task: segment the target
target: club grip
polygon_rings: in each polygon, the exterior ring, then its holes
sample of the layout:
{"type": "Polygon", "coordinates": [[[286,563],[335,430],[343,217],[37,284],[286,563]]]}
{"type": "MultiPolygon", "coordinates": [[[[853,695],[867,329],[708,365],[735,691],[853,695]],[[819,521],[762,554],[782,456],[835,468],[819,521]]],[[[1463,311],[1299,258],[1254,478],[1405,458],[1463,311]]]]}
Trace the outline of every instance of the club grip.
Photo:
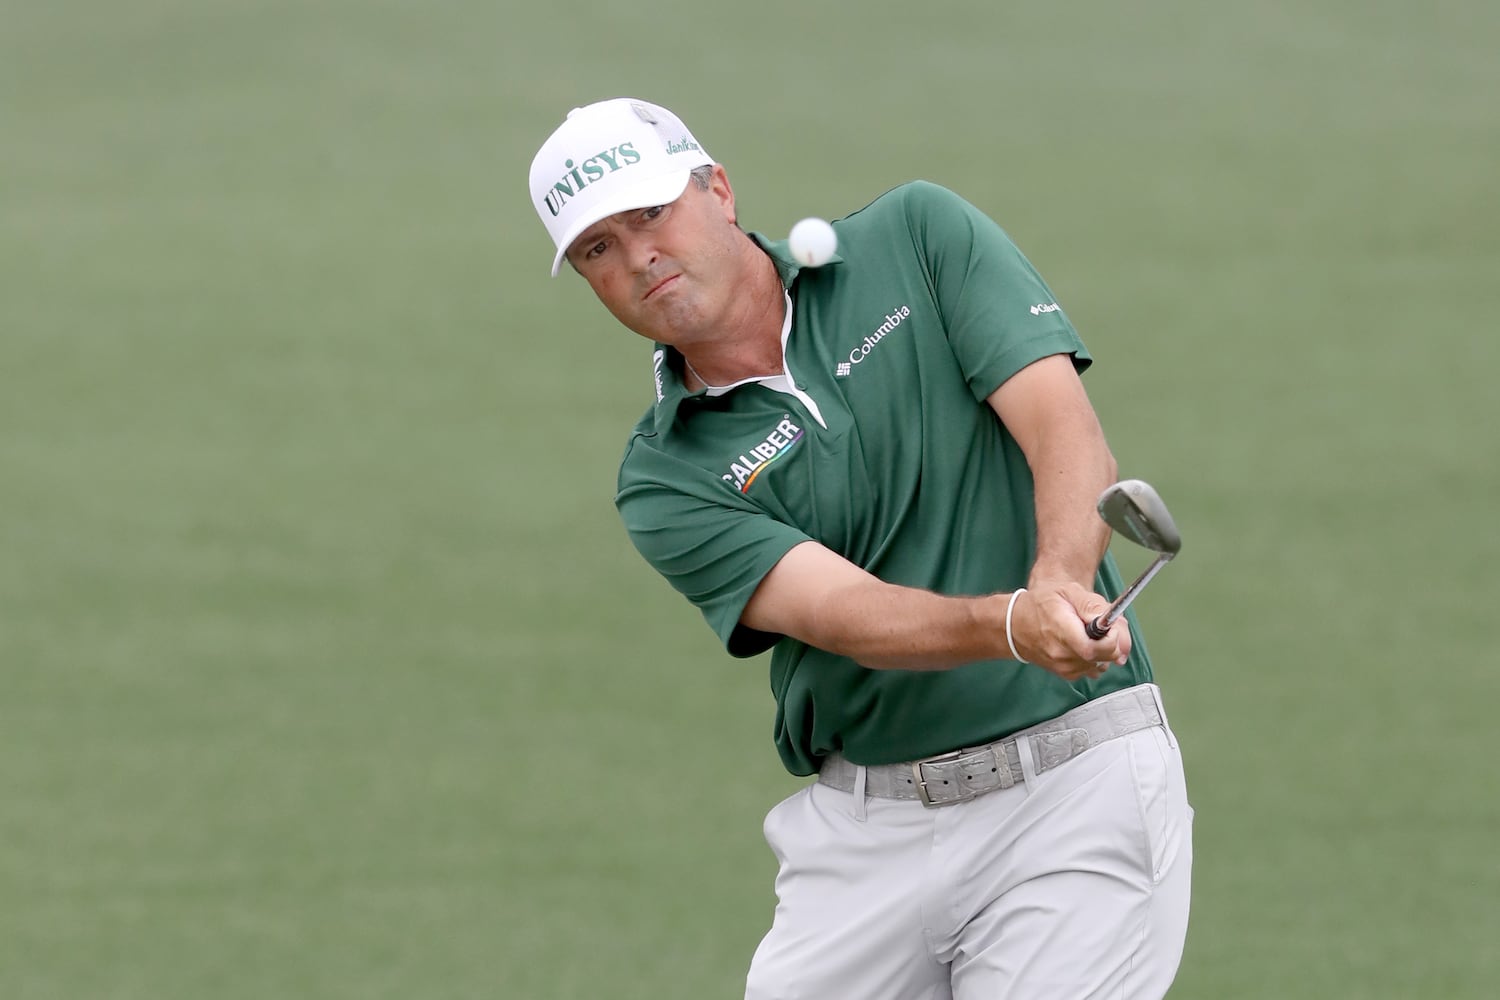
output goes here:
{"type": "Polygon", "coordinates": [[[1108,633],[1109,627],[1103,624],[1104,616],[1101,615],[1088,622],[1085,627],[1087,635],[1092,639],[1096,640],[1104,638],[1108,633]]]}

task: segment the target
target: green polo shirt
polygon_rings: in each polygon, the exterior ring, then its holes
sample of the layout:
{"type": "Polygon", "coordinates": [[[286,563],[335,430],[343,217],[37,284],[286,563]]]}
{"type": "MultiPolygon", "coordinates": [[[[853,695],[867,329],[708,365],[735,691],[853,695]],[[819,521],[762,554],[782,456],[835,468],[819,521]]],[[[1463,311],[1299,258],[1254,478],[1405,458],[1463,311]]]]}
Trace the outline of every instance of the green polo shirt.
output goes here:
{"type": "MultiPolygon", "coordinates": [[[[1006,660],[977,662],[946,671],[873,670],[791,638],[748,630],[737,620],[763,576],[796,544],[814,539],[885,581],[952,595],[978,595],[1024,587],[1035,552],[1033,482],[1024,454],[985,401],[1011,375],[1042,357],[1069,353],[1080,372],[1091,363],[1084,346],[1041,277],[997,225],[954,193],[918,181],[898,188],[834,225],[840,253],[821,269],[800,269],[783,244],[750,234],[774,261],[794,304],[784,355],[793,393],[750,382],[719,396],[684,389],[681,355],[658,344],[653,360],[656,402],[634,429],[622,460],[616,504],[634,543],[649,563],[694,604],[735,657],[771,650],[770,679],[777,706],[774,738],[786,768],[797,776],[814,773],[833,750],[867,766],[904,761],[995,740],[1107,693],[1151,679],[1149,659],[1132,615],[1127,615],[1136,645],[1129,661],[1094,681],[1065,682],[1042,668],[1006,660]]],[[[1123,588],[1113,560],[1105,557],[1095,588],[1112,597],[1123,588]]]]}

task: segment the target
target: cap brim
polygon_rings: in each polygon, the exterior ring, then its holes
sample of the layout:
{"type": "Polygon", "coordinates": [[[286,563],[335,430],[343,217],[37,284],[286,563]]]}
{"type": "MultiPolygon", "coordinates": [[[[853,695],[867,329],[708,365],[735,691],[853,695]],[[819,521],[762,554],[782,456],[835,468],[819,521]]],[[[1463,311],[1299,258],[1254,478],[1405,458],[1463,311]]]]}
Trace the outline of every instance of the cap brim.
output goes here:
{"type": "Polygon", "coordinates": [[[669,204],[677,200],[686,189],[693,168],[689,167],[662,174],[636,183],[599,202],[575,221],[558,242],[558,247],[551,269],[551,276],[557,276],[568,249],[582,232],[599,221],[617,213],[640,208],[669,204]]]}

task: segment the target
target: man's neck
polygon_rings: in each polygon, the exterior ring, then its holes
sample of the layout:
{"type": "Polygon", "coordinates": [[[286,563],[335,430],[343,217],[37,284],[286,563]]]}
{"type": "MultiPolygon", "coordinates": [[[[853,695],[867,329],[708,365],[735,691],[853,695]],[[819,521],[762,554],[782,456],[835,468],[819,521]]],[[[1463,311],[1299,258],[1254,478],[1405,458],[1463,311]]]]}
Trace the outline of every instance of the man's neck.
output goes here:
{"type": "Polygon", "coordinates": [[[725,386],[753,377],[781,374],[784,363],[781,337],[787,309],[786,294],[773,260],[752,243],[743,294],[737,297],[738,308],[730,317],[725,329],[711,341],[685,345],[680,349],[687,363],[684,380],[689,390],[696,391],[709,385],[725,386]]]}

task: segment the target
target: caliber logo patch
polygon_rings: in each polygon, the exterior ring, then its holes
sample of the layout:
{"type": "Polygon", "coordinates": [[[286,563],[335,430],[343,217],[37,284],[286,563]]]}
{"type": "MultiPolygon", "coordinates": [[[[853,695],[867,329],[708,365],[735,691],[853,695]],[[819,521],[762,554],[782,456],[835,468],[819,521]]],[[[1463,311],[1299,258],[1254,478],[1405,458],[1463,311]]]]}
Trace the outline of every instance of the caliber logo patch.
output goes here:
{"type": "Polygon", "coordinates": [[[789,415],[784,415],[776,427],[759,443],[731,463],[729,471],[720,476],[726,483],[741,493],[746,493],[764,469],[787,453],[803,439],[804,431],[792,421],[789,415]]]}

